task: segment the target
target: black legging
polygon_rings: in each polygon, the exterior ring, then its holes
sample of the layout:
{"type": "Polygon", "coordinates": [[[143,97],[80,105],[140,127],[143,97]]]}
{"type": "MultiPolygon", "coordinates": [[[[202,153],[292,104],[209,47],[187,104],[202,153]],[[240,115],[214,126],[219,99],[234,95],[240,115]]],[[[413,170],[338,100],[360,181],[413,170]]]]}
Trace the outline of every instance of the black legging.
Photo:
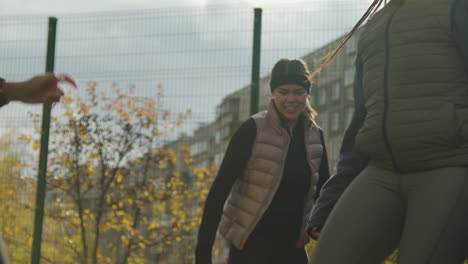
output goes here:
{"type": "Polygon", "coordinates": [[[267,239],[259,237],[250,237],[246,243],[245,247],[241,250],[238,249],[233,246],[230,247],[228,262],[228,264],[308,264],[308,259],[305,248],[297,248],[294,241],[286,242],[279,239],[267,239]]]}

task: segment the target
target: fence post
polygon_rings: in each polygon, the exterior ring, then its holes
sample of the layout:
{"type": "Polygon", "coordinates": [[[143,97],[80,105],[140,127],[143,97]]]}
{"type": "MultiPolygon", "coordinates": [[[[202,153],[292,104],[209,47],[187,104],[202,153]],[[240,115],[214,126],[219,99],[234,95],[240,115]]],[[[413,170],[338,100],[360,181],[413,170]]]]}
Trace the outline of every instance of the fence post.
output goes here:
{"type": "MultiPolygon", "coordinates": [[[[40,262],[41,245],[44,213],[44,207],[46,192],[46,179],[48,156],[48,148],[51,112],[51,108],[43,106],[41,137],[40,150],[39,165],[36,195],[36,200],[33,243],[32,256],[32,264],[39,264],[40,262]]],[[[56,35],[57,18],[53,17],[49,17],[48,30],[47,55],[46,60],[46,72],[54,72],[55,49],[56,35]]]]}
{"type": "Polygon", "coordinates": [[[259,96],[260,62],[261,42],[262,8],[254,8],[254,21],[253,44],[253,48],[252,71],[251,81],[250,102],[250,114],[253,115],[259,111],[259,96]]]}

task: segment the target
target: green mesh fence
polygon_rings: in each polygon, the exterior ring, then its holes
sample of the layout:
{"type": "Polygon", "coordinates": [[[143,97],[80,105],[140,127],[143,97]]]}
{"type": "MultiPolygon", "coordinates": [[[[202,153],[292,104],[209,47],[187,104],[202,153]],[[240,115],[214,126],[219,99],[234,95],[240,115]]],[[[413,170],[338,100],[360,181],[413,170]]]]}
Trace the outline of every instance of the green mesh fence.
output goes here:
{"type": "MultiPolygon", "coordinates": [[[[0,217],[0,230],[11,260],[15,263],[30,263],[30,257],[32,245],[35,196],[35,181],[37,174],[38,148],[32,145],[34,140],[38,138],[34,125],[31,119],[31,115],[36,115],[39,119],[42,111],[41,106],[29,106],[13,102],[3,108],[0,114],[2,124],[1,128],[0,145],[2,149],[0,161],[0,198],[2,206],[2,213],[0,217]]],[[[1,59],[0,70],[2,77],[9,81],[18,81],[26,79],[32,75],[44,71],[45,65],[47,30],[47,19],[43,17],[2,17],[0,24],[4,33],[0,40],[0,55],[1,59]]]]}

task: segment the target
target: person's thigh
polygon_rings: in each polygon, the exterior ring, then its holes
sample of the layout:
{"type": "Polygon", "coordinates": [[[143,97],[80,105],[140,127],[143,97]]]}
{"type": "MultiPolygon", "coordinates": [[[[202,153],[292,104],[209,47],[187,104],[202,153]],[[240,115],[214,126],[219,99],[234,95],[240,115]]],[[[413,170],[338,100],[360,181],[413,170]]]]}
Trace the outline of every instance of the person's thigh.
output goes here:
{"type": "Polygon", "coordinates": [[[467,169],[463,167],[451,167],[408,175],[404,180],[405,191],[408,197],[408,205],[407,216],[400,246],[399,264],[456,264],[463,263],[466,255],[466,249],[468,242],[468,182],[467,169]]]}
{"type": "Polygon", "coordinates": [[[402,200],[399,191],[399,178],[393,173],[370,166],[368,166],[348,187],[333,209],[320,236],[316,247],[311,257],[311,264],[376,264],[384,260],[394,249],[398,243],[401,233],[405,209],[405,204],[402,200]]]}

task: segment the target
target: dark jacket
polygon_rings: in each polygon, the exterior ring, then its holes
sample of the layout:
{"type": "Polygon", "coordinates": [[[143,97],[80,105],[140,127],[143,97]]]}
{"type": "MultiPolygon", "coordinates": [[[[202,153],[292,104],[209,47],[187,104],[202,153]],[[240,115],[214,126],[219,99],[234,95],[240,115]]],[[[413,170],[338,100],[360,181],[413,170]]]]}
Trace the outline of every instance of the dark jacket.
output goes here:
{"type": "MultiPolygon", "coordinates": [[[[355,142],[357,134],[360,132],[365,122],[368,122],[368,106],[370,90],[363,89],[363,80],[368,73],[365,69],[363,63],[363,55],[369,50],[358,50],[358,57],[356,61],[356,73],[354,85],[355,109],[352,120],[345,133],[340,153],[340,160],[337,167],[337,174],[329,179],[322,189],[315,208],[309,222],[309,229],[313,227],[322,228],[325,222],[334,205],[342,193],[349,184],[366,166],[369,161],[374,162],[375,157],[369,155],[368,148],[364,147],[360,147],[360,151],[357,150],[355,142]]],[[[450,9],[450,17],[451,25],[446,35],[444,35],[450,37],[458,55],[453,64],[461,66],[467,76],[468,74],[468,0],[455,0],[450,9]]],[[[378,15],[382,16],[382,13],[391,12],[393,16],[399,9],[404,8],[409,2],[413,5],[418,4],[421,9],[426,8],[427,2],[418,0],[394,0],[381,10],[378,15]],[[395,5],[401,5],[396,8],[395,5]]],[[[392,160],[392,153],[384,154],[391,158],[386,160],[389,168],[399,170],[398,166],[395,167],[392,160]]],[[[413,61],[418,59],[424,62],[425,57],[412,57],[413,61]]],[[[398,21],[401,25],[405,25],[409,21],[398,21]]],[[[440,68],[440,65],[432,65],[436,68],[440,68]]],[[[393,54],[399,50],[392,49],[393,54]]],[[[367,36],[361,35],[361,39],[367,36]]],[[[379,63],[385,63],[385,61],[379,61],[379,63]]],[[[439,51],[435,50],[432,52],[436,53],[439,51]]],[[[400,48],[405,48],[403,44],[400,48]]],[[[384,51],[386,47],[381,47],[384,51]]],[[[391,35],[392,39],[396,36],[391,35]]],[[[453,1],[444,1],[446,3],[453,1]]],[[[384,145],[384,149],[388,147],[384,145]]]]}

